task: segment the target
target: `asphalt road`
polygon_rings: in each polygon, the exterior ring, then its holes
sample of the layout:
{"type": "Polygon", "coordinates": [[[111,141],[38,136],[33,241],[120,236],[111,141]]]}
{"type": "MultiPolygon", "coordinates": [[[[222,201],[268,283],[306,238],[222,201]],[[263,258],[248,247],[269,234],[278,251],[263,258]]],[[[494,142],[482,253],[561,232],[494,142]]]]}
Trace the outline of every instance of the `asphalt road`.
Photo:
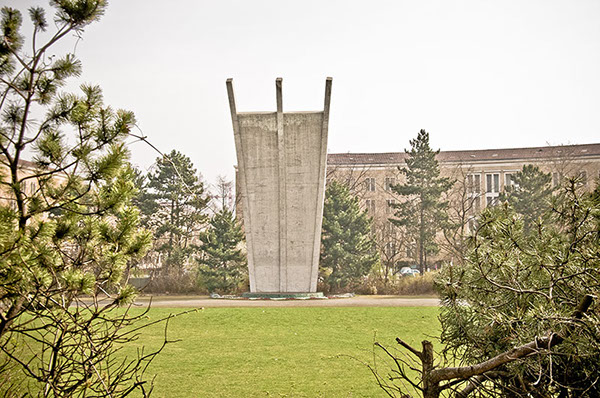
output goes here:
{"type": "Polygon", "coordinates": [[[152,307],[196,308],[225,307],[404,307],[427,306],[440,306],[439,298],[429,297],[371,296],[357,296],[349,298],[342,298],[294,300],[232,299],[212,299],[206,296],[141,296],[136,301],[136,305],[143,306],[147,305],[152,298],[152,307]]]}

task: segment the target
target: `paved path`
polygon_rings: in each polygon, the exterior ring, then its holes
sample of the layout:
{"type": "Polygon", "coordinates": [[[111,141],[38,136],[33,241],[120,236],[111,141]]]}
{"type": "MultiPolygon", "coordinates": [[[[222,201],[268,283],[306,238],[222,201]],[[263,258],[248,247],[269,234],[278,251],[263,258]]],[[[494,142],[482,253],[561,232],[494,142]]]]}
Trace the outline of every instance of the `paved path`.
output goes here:
{"type": "MultiPolygon", "coordinates": [[[[159,307],[192,308],[203,307],[207,308],[212,307],[402,307],[425,306],[438,306],[440,303],[439,299],[430,297],[409,297],[387,296],[357,296],[350,298],[317,299],[301,300],[274,300],[224,299],[212,299],[206,296],[202,296],[198,297],[190,296],[179,297],[175,296],[156,296],[152,298],[152,307],[159,307]]],[[[151,297],[141,297],[136,300],[136,304],[141,305],[147,305],[151,297]]]]}

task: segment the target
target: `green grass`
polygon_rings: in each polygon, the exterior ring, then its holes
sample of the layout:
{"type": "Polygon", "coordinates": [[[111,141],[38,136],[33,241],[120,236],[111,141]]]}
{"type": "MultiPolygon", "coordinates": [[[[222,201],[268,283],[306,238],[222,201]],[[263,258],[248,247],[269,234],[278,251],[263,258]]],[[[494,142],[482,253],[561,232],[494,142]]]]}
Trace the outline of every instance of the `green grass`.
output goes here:
{"type": "MultiPolygon", "coordinates": [[[[157,374],[154,397],[370,397],[383,396],[369,370],[362,362],[373,363],[373,343],[375,339],[385,345],[393,346],[396,335],[419,348],[426,335],[437,334],[439,327],[437,319],[439,308],[432,307],[374,308],[357,307],[353,308],[209,308],[170,320],[168,338],[183,340],[169,345],[155,360],[149,370],[149,374],[157,374]]],[[[143,332],[139,342],[151,349],[159,346],[163,338],[163,326],[153,326],[143,332]]],[[[157,319],[180,310],[156,308],[150,311],[151,320],[157,319]]],[[[130,354],[135,352],[133,347],[127,347],[130,354]]]]}

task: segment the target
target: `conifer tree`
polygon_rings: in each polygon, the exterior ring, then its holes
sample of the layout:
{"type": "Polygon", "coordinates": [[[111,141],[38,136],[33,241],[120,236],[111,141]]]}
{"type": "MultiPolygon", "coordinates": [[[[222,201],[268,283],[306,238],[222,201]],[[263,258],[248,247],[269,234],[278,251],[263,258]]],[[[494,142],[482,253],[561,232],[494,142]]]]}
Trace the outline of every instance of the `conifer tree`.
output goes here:
{"type": "Polygon", "coordinates": [[[398,356],[392,349],[383,351],[394,359],[392,371],[385,375],[376,375],[381,386],[390,396],[457,397],[600,397],[600,353],[598,299],[600,292],[600,205],[593,193],[582,192],[576,179],[568,179],[562,186],[536,227],[526,232],[523,218],[506,202],[487,207],[480,216],[479,226],[471,238],[468,252],[463,264],[444,267],[435,279],[442,303],[440,318],[442,354],[434,356],[432,343],[427,340],[421,342],[422,351],[399,338],[395,339],[407,355],[398,356]],[[408,367],[421,373],[413,380],[414,373],[405,371],[408,367]]]}
{"type": "Polygon", "coordinates": [[[22,12],[9,7],[2,7],[0,27],[0,295],[0,395],[81,396],[125,396],[136,390],[145,397],[151,390],[151,384],[142,379],[144,367],[154,354],[149,353],[131,361],[112,358],[119,345],[134,339],[123,329],[138,323],[139,319],[122,312],[115,314],[114,308],[132,301],[136,290],[122,281],[130,259],[142,256],[150,244],[151,234],[139,227],[139,212],[130,202],[136,192],[124,142],[136,122],[133,113],[104,105],[101,88],[93,85],[82,85],[79,94],[61,92],[69,77],[79,77],[82,66],[73,53],[58,58],[50,52],[55,44],[69,35],[79,36],[85,27],[103,16],[106,5],[104,0],[55,0],[50,3],[56,11],[52,23],[48,22],[43,7],[31,7],[28,13],[33,25],[31,44],[25,46],[21,32],[22,12]],[[85,302],[79,299],[83,293],[91,298],[85,302]],[[26,154],[33,157],[32,162],[23,160],[26,154]]]}
{"type": "Polygon", "coordinates": [[[164,271],[180,273],[189,262],[197,250],[197,243],[195,239],[206,223],[208,218],[205,213],[209,199],[204,191],[204,185],[190,158],[173,149],[169,154],[156,159],[155,168],[147,176],[148,183],[145,192],[145,203],[143,209],[152,212],[146,215],[157,239],[156,250],[165,254],[166,258],[163,263],[164,271]]]}
{"type": "Polygon", "coordinates": [[[244,239],[244,234],[241,226],[232,211],[225,206],[211,218],[208,229],[200,235],[201,245],[201,254],[198,258],[199,268],[199,282],[212,293],[233,293],[240,285],[247,273],[247,266],[246,257],[243,251],[242,243],[244,239]]]}
{"type": "Polygon", "coordinates": [[[415,244],[418,263],[422,274],[426,268],[427,255],[434,254],[439,250],[436,241],[436,234],[447,219],[445,212],[448,203],[441,200],[442,194],[451,188],[453,182],[448,178],[440,177],[439,163],[436,159],[439,150],[433,151],[429,144],[429,134],[421,129],[416,139],[410,140],[411,150],[405,150],[408,156],[406,160],[406,167],[399,169],[402,174],[406,176],[406,184],[398,184],[391,187],[392,191],[401,196],[400,202],[391,206],[395,208],[395,218],[390,219],[393,223],[406,229],[407,235],[415,244]]]}
{"type": "Polygon", "coordinates": [[[327,188],[324,206],[320,262],[321,272],[321,277],[329,286],[331,290],[338,290],[346,287],[369,273],[374,266],[378,265],[380,259],[371,233],[372,221],[367,212],[360,209],[358,199],[352,196],[346,187],[334,180],[327,188]]]}
{"type": "Polygon", "coordinates": [[[499,199],[508,201],[515,211],[523,217],[525,230],[528,231],[541,216],[547,215],[550,208],[553,190],[551,183],[552,179],[550,173],[543,173],[537,166],[531,165],[524,165],[522,170],[514,174],[512,178],[512,184],[505,188],[504,192],[500,194],[499,199]]]}
{"type": "Polygon", "coordinates": [[[201,244],[200,255],[197,259],[199,265],[198,284],[213,293],[235,293],[247,275],[247,262],[243,247],[244,235],[241,224],[237,219],[233,211],[235,204],[233,197],[233,183],[220,176],[216,186],[216,191],[213,195],[213,205],[218,209],[211,219],[208,229],[200,235],[201,244]]]}

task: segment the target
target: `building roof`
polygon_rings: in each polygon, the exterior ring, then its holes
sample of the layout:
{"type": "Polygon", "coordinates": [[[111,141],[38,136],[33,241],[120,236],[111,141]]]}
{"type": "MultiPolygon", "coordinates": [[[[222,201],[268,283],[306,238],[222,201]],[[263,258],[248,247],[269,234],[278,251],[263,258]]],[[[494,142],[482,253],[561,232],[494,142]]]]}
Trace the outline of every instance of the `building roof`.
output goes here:
{"type": "MultiPolygon", "coordinates": [[[[19,159],[19,167],[34,168],[38,167],[36,163],[32,161],[21,159],[19,159]]],[[[0,166],[3,166],[8,167],[8,162],[7,164],[6,157],[2,154],[0,154],[0,166]]]]}
{"type": "MultiPolygon", "coordinates": [[[[454,163],[484,161],[513,160],[536,160],[562,158],[575,158],[596,157],[600,156],[600,143],[594,144],[572,145],[521,148],[488,149],[480,150],[445,151],[440,152],[437,158],[441,163],[454,163]]],[[[390,152],[388,153],[333,153],[327,155],[327,165],[373,165],[402,164],[407,156],[405,152],[390,152]]]]}

